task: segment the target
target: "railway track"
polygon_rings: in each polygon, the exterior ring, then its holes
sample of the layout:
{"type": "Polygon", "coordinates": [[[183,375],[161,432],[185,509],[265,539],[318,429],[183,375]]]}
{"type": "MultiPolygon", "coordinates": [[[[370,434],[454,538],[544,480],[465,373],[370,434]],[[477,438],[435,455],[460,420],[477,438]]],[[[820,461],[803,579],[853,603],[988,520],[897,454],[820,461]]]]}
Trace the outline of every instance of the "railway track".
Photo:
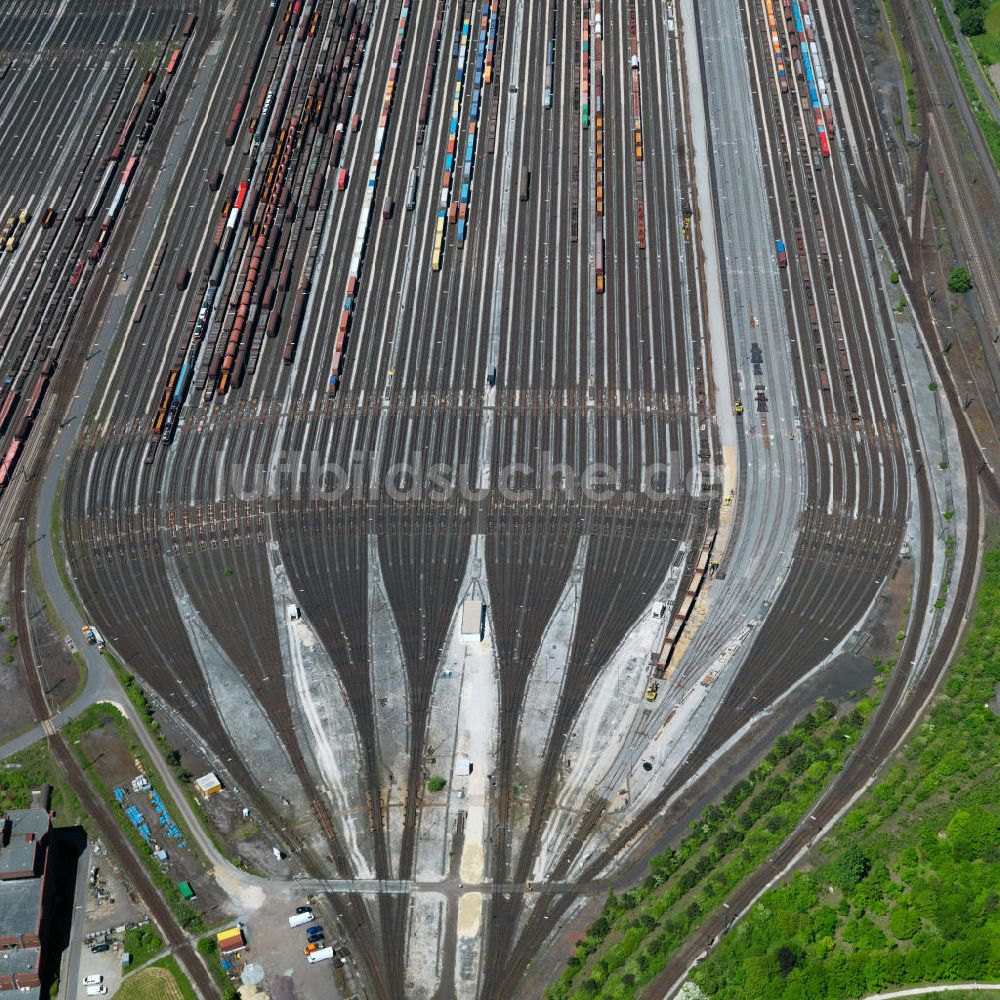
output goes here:
{"type": "MultiPolygon", "coordinates": [[[[842,240],[842,223],[828,224],[844,212],[811,159],[806,133],[797,126],[775,135],[781,114],[763,114],[758,128],[774,130],[759,145],[776,152],[774,174],[788,185],[792,213],[803,203],[810,215],[790,221],[786,211],[776,210],[776,231],[780,234],[793,227],[806,233],[807,271],[790,289],[792,322],[802,359],[797,367],[798,393],[827,415],[811,437],[812,447],[807,450],[807,502],[791,578],[784,586],[789,598],[778,602],[757,644],[761,664],[755,664],[753,653],[734,683],[708,734],[689,759],[703,759],[745,720],[738,708],[756,697],[762,705],[795,680],[789,666],[815,663],[827,651],[819,635],[838,637],[851,627],[871,600],[872,581],[884,578],[899,548],[907,493],[891,483],[880,497],[872,494],[873,478],[885,459],[877,457],[882,450],[893,467],[902,471],[901,435],[892,431],[894,414],[880,402],[879,373],[872,365],[873,346],[864,338],[868,317],[852,318],[851,311],[825,305],[825,313],[839,318],[832,330],[817,324],[813,295],[835,284],[831,273],[820,278],[812,268],[828,270],[836,251],[830,240],[842,240]],[[866,450],[855,454],[843,435],[829,435],[824,425],[836,427],[836,410],[852,413],[875,430],[864,438],[866,450]],[[874,517],[830,519],[825,511],[830,501],[840,504],[850,495],[866,498],[874,517]],[[837,609],[837,615],[819,626],[815,621],[815,608],[837,609]],[[824,401],[831,381],[839,405],[831,407],[824,401]],[[810,618],[805,645],[799,638],[804,613],[810,618]],[[825,454],[833,444],[840,454],[830,467],[825,454]],[[813,212],[825,213],[826,223],[813,225],[813,212]],[[848,353],[844,366],[839,365],[846,345],[848,353]],[[830,373],[822,380],[816,376],[821,371],[830,373]],[[876,446],[867,454],[868,441],[876,446]]],[[[567,901],[535,907],[510,956],[509,967],[516,971],[492,986],[494,996],[510,990],[539,942],[567,908],[567,901]]],[[[581,877],[592,878],[638,836],[672,793],[695,771],[695,763],[681,767],[667,788],[586,867],[581,877]]],[[[607,803],[596,800],[550,876],[562,879],[589,839],[607,803]]],[[[754,34],[758,30],[751,17],[744,25],[752,67],[757,59],[754,34]]],[[[762,55],[758,64],[758,81],[776,78],[762,55]]],[[[883,306],[879,322],[888,325],[883,306]]]]}
{"type": "MultiPolygon", "coordinates": [[[[629,13],[588,5],[430,4],[403,17],[402,5],[338,2],[270,8],[240,34],[261,57],[248,68],[189,65],[204,93],[196,148],[185,152],[184,183],[143,270],[134,323],[93,409],[67,482],[65,531],[88,607],[147,681],[173,706],[186,708],[209,743],[241,756],[176,604],[179,594],[210,632],[272,727],[319,833],[307,848],[311,865],[347,876],[368,865],[378,878],[411,878],[420,854],[426,725],[473,537],[483,535],[499,676],[497,794],[490,821],[489,871],[503,885],[530,876],[558,796],[549,794],[567,733],[623,633],[657,591],[679,545],[704,534],[718,515],[718,441],[711,427],[700,302],[689,297],[702,267],[691,238],[692,198],[676,35],[659,8],[637,0],[629,13]],[[345,691],[362,750],[357,769],[367,820],[354,849],[349,818],[332,814],[296,720],[294,697],[272,666],[282,659],[271,574],[279,560],[345,691]],[[523,703],[536,653],[584,534],[589,542],[571,658],[529,807],[521,817],[513,797],[523,703]],[[393,614],[406,677],[406,760],[387,762],[375,720],[369,586],[376,560],[393,614]],[[619,499],[604,507],[561,498],[547,504],[500,497],[497,482],[511,462],[535,461],[546,452],[578,468],[604,461],[617,469],[619,499]],[[386,475],[415,454],[466,469],[491,491],[483,504],[396,501],[386,496],[386,475]],[[634,498],[653,459],[705,494],[654,503],[634,498]],[[335,462],[358,473],[361,498],[315,499],[320,467],[335,462]],[[595,40],[587,71],[601,74],[601,128],[583,118],[583,26],[595,40]],[[246,184],[226,253],[213,248],[224,204],[246,184]],[[457,82],[464,26],[471,75],[492,42],[491,80],[457,82]],[[389,771],[403,774],[401,817],[383,804],[389,771]],[[255,479],[265,469],[263,494],[239,511],[232,498],[255,479]],[[471,190],[437,183],[444,156],[471,190]],[[608,265],[603,293],[596,290],[598,244],[608,265]],[[218,288],[201,335],[194,336],[211,287],[218,288]],[[375,213],[383,192],[396,198],[396,213],[375,213]],[[346,310],[349,350],[338,347],[346,310]],[[530,175],[526,199],[513,180],[530,175]],[[412,212],[403,206],[416,175],[412,212]]],[[[879,392],[867,327],[886,320],[866,292],[856,302],[830,299],[838,254],[849,253],[851,276],[864,272],[839,156],[817,173],[809,158],[809,119],[774,95],[755,14],[745,23],[761,108],[758,137],[770,171],[786,193],[772,219],[778,233],[801,228],[806,255],[794,258],[780,288],[792,318],[796,391],[815,405],[816,421],[803,431],[808,461],[796,567],[756,667],[735,682],[736,695],[781,691],[827,647],[795,638],[810,606],[839,605],[830,628],[845,630],[893,559],[906,501],[901,436],[879,392]]],[[[522,903],[493,898],[480,976],[486,995],[503,995],[510,972],[544,937],[539,906],[513,941],[522,903]]],[[[387,997],[404,995],[408,902],[388,898],[364,925],[374,989],[387,997]]],[[[590,805],[560,847],[556,872],[568,872],[601,813],[590,805]]],[[[742,720],[730,710],[705,747],[742,720]]],[[[264,814],[280,829],[283,813],[272,804],[264,814]]],[[[235,44],[235,31],[223,41],[219,66],[235,44]]],[[[743,323],[733,351],[749,350],[743,323]]],[[[252,766],[237,778],[252,789],[252,766]]]]}

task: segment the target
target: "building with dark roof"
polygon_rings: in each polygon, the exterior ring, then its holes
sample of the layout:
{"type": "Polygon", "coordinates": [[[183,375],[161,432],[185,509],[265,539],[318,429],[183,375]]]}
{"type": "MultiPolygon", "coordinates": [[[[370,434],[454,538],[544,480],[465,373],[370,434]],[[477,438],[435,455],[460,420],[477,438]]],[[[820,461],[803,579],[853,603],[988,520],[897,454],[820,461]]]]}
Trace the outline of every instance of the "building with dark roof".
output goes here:
{"type": "Polygon", "coordinates": [[[39,1000],[41,993],[40,973],[43,941],[43,924],[51,817],[45,807],[12,811],[0,818],[0,999],[6,992],[17,991],[17,1000],[39,1000]]]}

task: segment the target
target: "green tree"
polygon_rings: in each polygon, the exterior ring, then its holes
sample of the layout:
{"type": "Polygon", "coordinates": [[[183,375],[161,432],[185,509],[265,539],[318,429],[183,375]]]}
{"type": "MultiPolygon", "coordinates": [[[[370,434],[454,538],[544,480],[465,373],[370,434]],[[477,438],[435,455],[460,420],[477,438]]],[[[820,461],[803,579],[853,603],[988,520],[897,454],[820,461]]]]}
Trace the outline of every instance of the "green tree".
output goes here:
{"type": "Polygon", "coordinates": [[[980,9],[971,7],[962,10],[959,16],[959,21],[961,32],[967,36],[974,36],[983,34],[985,27],[985,19],[984,12],[980,9]]]}
{"type": "Polygon", "coordinates": [[[961,861],[986,860],[995,861],[998,856],[998,839],[1000,839],[1000,820],[980,807],[976,806],[970,809],[960,809],[953,815],[946,828],[947,839],[954,857],[961,861]]]}
{"type": "MultiPolygon", "coordinates": [[[[972,288],[972,280],[971,275],[967,268],[963,267],[958,267],[951,272],[947,280],[947,289],[953,293],[959,294],[967,292],[972,288]]],[[[980,32],[982,31],[982,27],[980,27],[980,32]]]]}
{"type": "Polygon", "coordinates": [[[780,972],[783,977],[787,977],[790,972],[797,966],[800,959],[800,954],[798,950],[788,945],[782,945],[775,951],[775,958],[780,972]]]}
{"type": "Polygon", "coordinates": [[[823,698],[819,698],[813,713],[818,721],[821,723],[831,719],[835,713],[835,706],[830,700],[823,698]]]}
{"type": "Polygon", "coordinates": [[[427,787],[430,792],[437,792],[443,790],[447,784],[446,779],[440,776],[432,776],[427,783],[427,787]]]}
{"type": "Polygon", "coordinates": [[[893,908],[890,915],[889,928],[894,937],[900,940],[909,940],[920,930],[921,924],[920,918],[910,909],[902,905],[898,905],[893,908]]]}
{"type": "Polygon", "coordinates": [[[831,867],[830,874],[831,881],[845,891],[850,891],[866,876],[870,868],[870,861],[858,845],[852,843],[831,867]]]}

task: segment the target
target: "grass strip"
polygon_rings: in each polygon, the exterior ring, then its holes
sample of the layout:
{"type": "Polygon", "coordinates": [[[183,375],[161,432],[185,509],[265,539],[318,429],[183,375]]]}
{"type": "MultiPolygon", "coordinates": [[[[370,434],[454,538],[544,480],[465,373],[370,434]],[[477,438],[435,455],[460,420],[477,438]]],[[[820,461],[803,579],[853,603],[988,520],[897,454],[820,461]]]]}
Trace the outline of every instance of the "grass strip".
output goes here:
{"type": "Polygon", "coordinates": [[[163,968],[171,974],[179,992],[184,1000],[198,1000],[198,996],[173,956],[166,956],[152,963],[150,967],[163,968]]]}

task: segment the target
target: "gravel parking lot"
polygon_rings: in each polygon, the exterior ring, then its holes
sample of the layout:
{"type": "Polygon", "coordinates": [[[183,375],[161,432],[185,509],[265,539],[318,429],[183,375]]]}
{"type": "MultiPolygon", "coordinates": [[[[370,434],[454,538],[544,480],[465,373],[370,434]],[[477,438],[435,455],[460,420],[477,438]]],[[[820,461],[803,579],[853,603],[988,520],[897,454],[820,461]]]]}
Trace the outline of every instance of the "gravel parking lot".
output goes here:
{"type": "Polygon", "coordinates": [[[310,900],[303,896],[302,905],[312,904],[315,918],[311,923],[293,929],[288,926],[288,918],[295,908],[283,902],[268,903],[248,919],[246,931],[248,942],[253,951],[253,959],[265,969],[265,984],[273,1000],[340,1000],[353,995],[340,989],[341,979],[338,975],[340,956],[340,939],[332,912],[322,899],[310,900]],[[303,951],[306,941],[306,926],[321,925],[326,936],[326,943],[338,948],[338,953],[332,960],[310,965],[303,951]]]}

